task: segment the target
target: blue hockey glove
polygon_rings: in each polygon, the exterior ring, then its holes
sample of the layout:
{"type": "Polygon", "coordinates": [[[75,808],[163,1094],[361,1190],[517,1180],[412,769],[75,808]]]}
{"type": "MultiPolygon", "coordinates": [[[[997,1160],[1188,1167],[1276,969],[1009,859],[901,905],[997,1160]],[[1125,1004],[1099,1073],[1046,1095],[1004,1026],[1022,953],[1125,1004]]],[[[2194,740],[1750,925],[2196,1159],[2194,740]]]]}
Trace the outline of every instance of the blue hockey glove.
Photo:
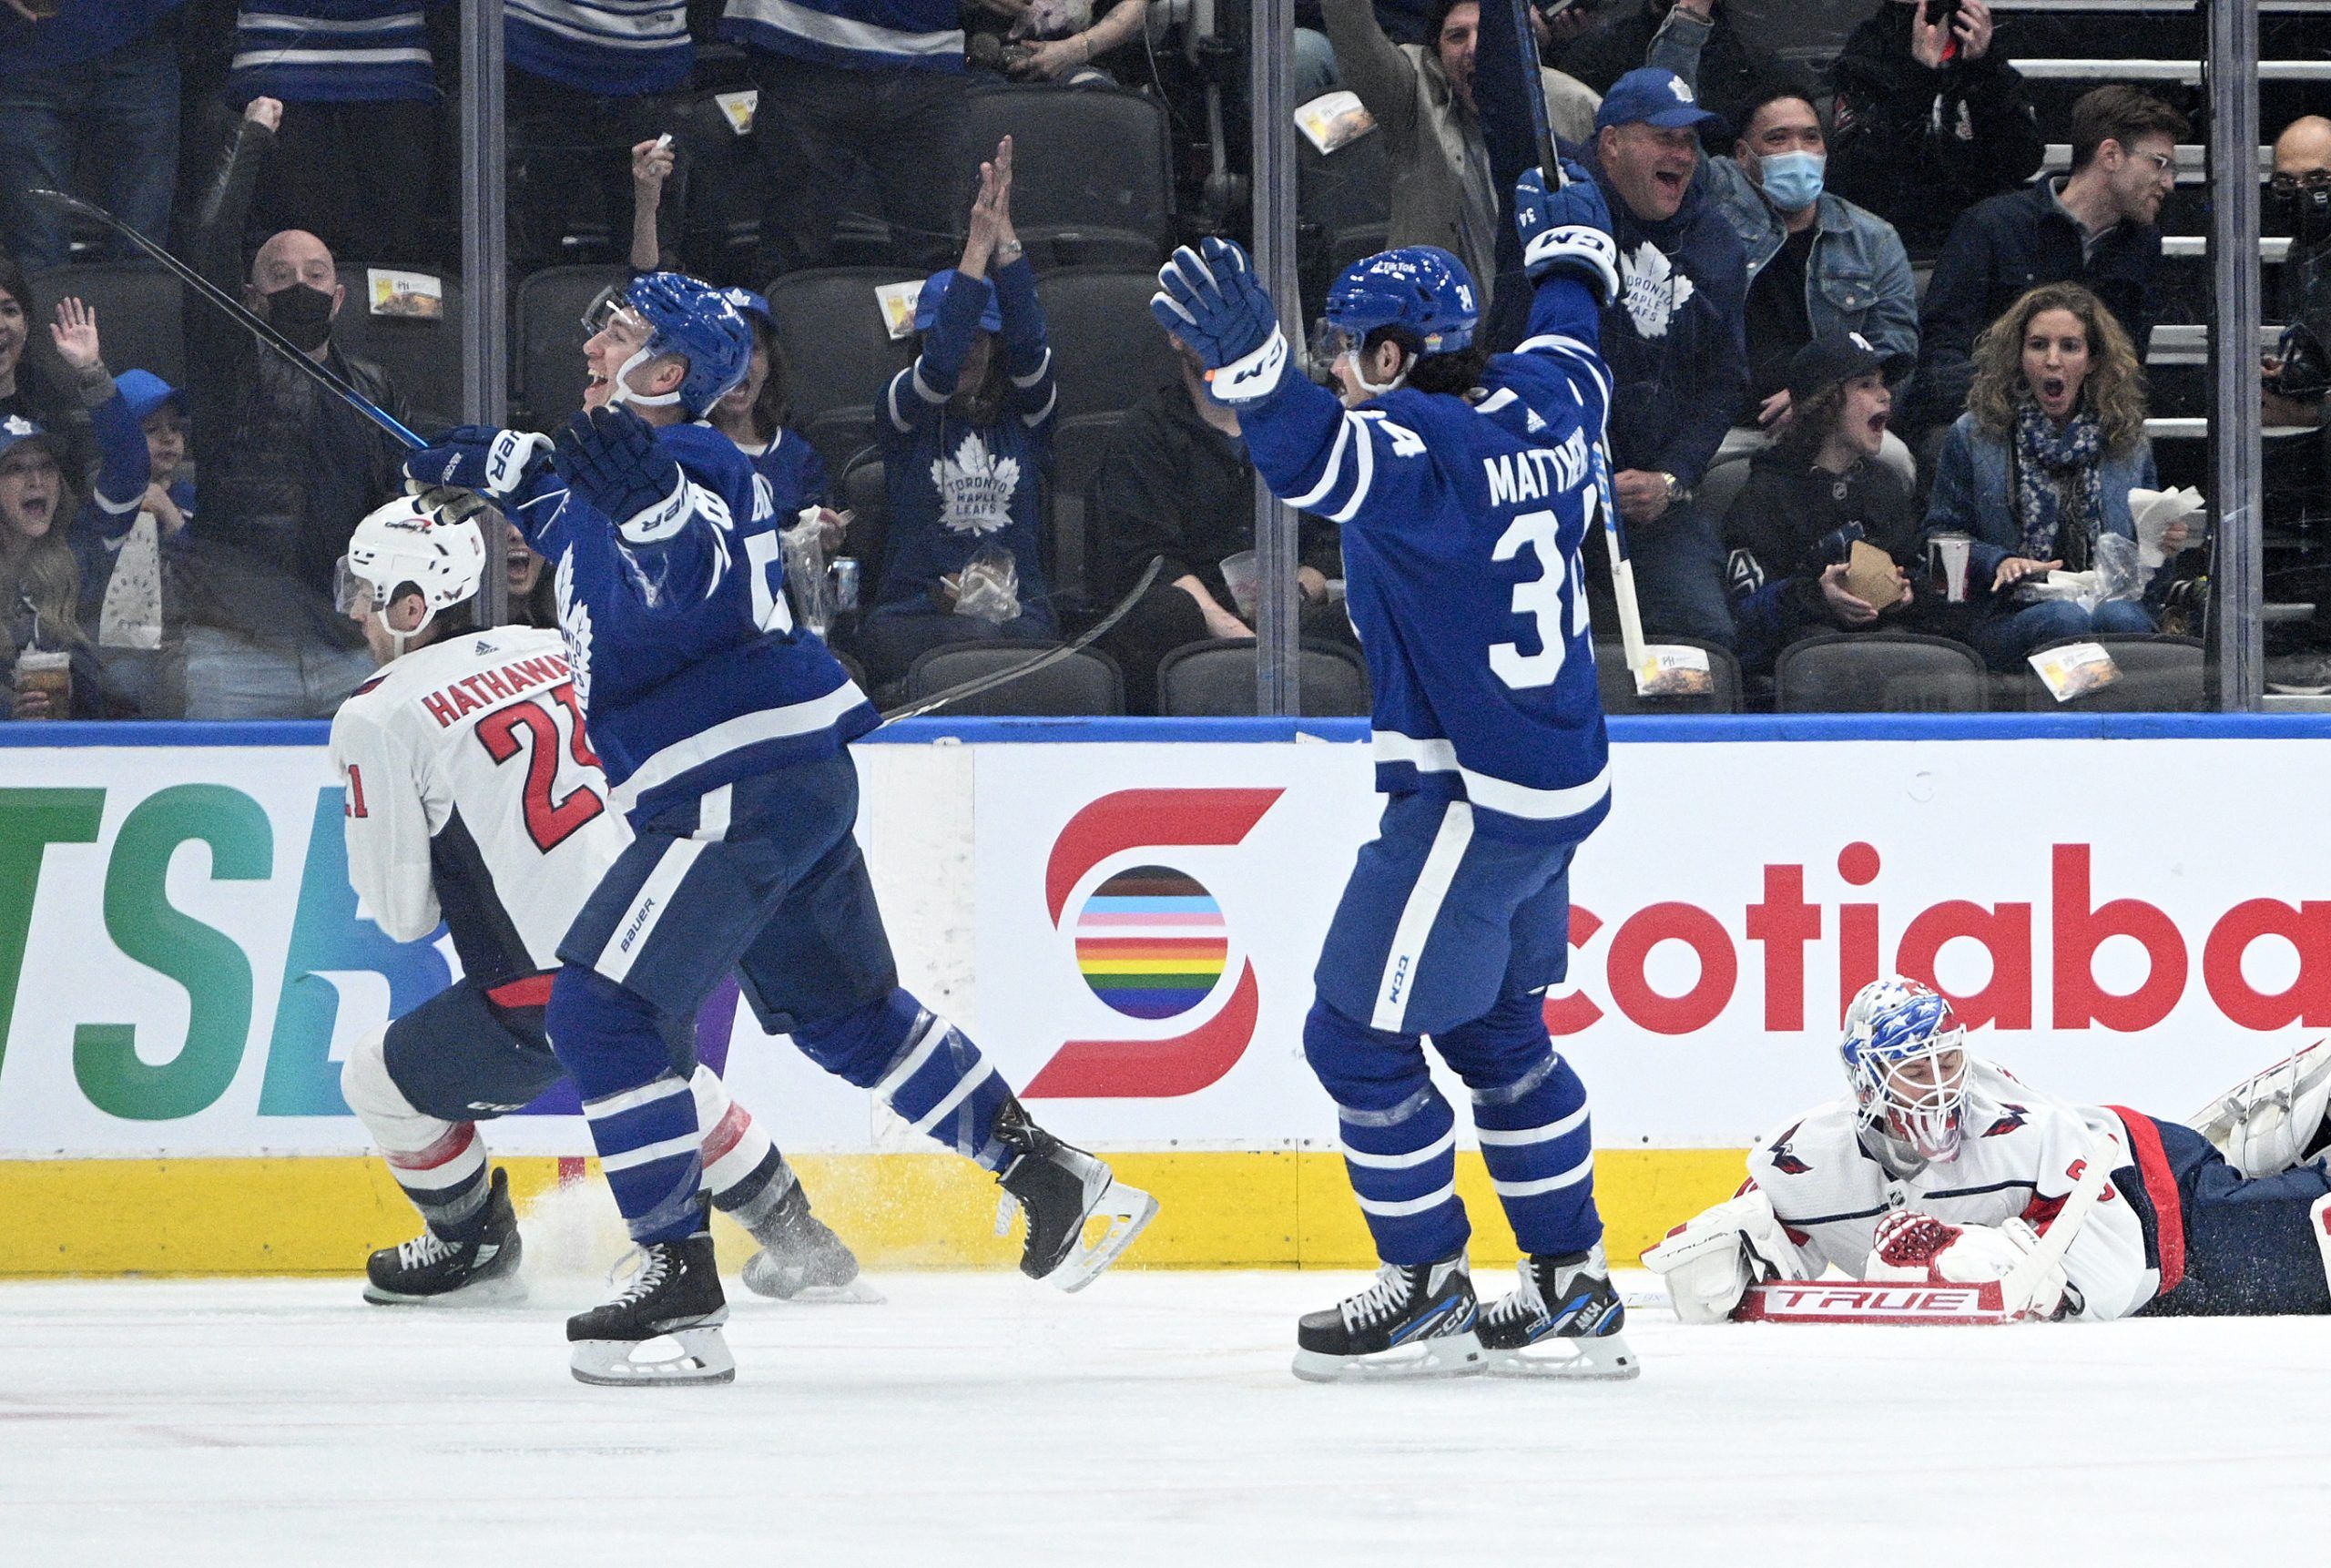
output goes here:
{"type": "Polygon", "coordinates": [[[1224,402],[1246,402],[1267,395],[1277,384],[1287,360],[1287,345],[1272,301],[1255,277],[1243,249],[1233,242],[1208,236],[1198,249],[1180,246],[1159,272],[1160,291],[1151,300],[1151,311],[1161,325],[1193,350],[1206,367],[1213,396],[1224,402]]]}
{"type": "Polygon", "coordinates": [[[1585,168],[1566,159],[1560,168],[1561,183],[1550,191],[1540,168],[1526,170],[1516,185],[1516,224],[1524,249],[1524,269],[1533,284],[1557,273],[1575,276],[1597,291],[1598,303],[1607,304],[1621,292],[1609,209],[1599,187],[1585,168]]]}
{"type": "Polygon", "coordinates": [[[687,513],[686,480],[677,462],[657,443],[653,427],[627,409],[611,406],[580,411],[560,433],[556,444],[559,473],[571,491],[616,524],[622,535],[631,543],[652,543],[676,534],[687,513]]]}
{"type": "Polygon", "coordinates": [[[408,454],[402,466],[408,492],[416,494],[443,485],[470,490],[499,504],[524,496],[551,467],[552,443],[544,435],[477,425],[456,426],[430,447],[408,454]]]}

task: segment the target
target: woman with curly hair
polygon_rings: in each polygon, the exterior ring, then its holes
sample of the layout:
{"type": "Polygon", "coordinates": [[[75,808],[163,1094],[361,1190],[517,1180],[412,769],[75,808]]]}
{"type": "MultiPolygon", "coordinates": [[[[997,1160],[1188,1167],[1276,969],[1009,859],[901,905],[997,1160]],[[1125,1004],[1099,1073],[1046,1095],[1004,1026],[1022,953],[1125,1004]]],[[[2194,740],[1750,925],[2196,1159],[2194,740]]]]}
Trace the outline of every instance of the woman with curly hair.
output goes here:
{"type": "MultiPolygon", "coordinates": [[[[2135,541],[2129,491],[2158,484],[2145,429],[2144,388],[2137,357],[2127,333],[2094,294],[2075,283],[2054,283],[2029,290],[1977,340],[1968,409],[1951,427],[1938,463],[1924,532],[1971,535],[1969,582],[1974,606],[1973,642],[1993,669],[2012,670],[2031,652],[2051,642],[2100,633],[2150,633],[2157,628],[2156,616],[2135,592],[2086,607],[2071,599],[2046,597],[2036,590],[2051,571],[2085,572],[2098,565],[2098,540],[2107,533],[2135,541]]],[[[2163,542],[2172,555],[2184,541],[2181,524],[2163,542]]],[[[2164,565],[2143,592],[2165,587],[2169,568],[2164,565]]]]}

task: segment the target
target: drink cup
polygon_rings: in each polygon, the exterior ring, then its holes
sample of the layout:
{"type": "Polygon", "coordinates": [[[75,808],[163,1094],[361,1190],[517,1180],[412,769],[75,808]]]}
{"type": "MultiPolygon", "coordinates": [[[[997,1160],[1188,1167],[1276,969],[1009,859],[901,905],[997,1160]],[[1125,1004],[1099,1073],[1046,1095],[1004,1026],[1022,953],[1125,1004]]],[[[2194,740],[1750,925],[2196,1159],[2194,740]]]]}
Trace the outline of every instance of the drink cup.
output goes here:
{"type": "Polygon", "coordinates": [[[1971,536],[1964,534],[1937,534],[1929,540],[1929,570],[1946,602],[1961,603],[1967,601],[1969,571],[1971,555],[1971,536]]]}
{"type": "Polygon", "coordinates": [[[47,718],[63,718],[70,715],[72,697],[72,676],[69,653],[58,651],[29,650],[18,654],[15,668],[15,686],[19,692],[39,690],[46,693],[48,703],[47,718]]]}
{"type": "Polygon", "coordinates": [[[1259,567],[1256,552],[1248,550],[1237,553],[1220,561],[1220,570],[1225,583],[1232,596],[1237,613],[1242,620],[1251,623],[1255,614],[1259,567]]]}
{"type": "Polygon", "coordinates": [[[838,611],[847,612],[858,609],[860,580],[860,563],[852,557],[841,557],[833,562],[830,568],[833,583],[835,606],[838,611]]]}

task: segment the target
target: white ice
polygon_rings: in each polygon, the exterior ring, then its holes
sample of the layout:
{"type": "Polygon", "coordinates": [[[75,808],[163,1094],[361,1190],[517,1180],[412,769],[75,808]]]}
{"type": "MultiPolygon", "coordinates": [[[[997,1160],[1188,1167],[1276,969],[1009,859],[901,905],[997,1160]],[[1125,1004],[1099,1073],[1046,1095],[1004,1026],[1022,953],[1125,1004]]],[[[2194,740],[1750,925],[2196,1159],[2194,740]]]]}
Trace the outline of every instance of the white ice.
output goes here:
{"type": "Polygon", "coordinates": [[[1662,1308],[1638,1308],[1630,1330],[1645,1369],[1636,1382],[1591,1387],[1473,1380],[1433,1385],[1313,1387],[1288,1375],[1294,1318],[1359,1285],[1349,1274],[1115,1272],[1074,1298],[1009,1275],[889,1275],[887,1306],[796,1308],[734,1294],[735,1385],[695,1390],[593,1390],[568,1377],[560,1314],[605,1292],[555,1279],[525,1308],[472,1313],[363,1306],[355,1281],[17,1283],[0,1286],[0,1564],[675,1563],[1395,1563],[1456,1558],[1503,1563],[2080,1563],[2292,1564],[2320,1560],[2331,1522],[2331,1320],[2176,1321],[1981,1329],[1681,1327],[1662,1308]]]}

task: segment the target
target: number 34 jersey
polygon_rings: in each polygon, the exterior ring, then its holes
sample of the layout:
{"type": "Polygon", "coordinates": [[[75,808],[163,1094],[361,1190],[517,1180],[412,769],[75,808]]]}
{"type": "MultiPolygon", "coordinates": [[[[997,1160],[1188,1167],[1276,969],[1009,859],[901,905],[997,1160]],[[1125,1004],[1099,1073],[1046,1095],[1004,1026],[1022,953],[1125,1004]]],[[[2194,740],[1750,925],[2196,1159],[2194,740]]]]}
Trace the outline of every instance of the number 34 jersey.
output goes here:
{"type": "Polygon", "coordinates": [[[1259,472],[1281,499],[1341,524],[1349,612],[1362,644],[1374,693],[1372,738],[1379,790],[1470,799],[1480,835],[1542,843],[1582,840],[1608,812],[1607,744],[1593,662],[1581,554],[1606,501],[1603,438],[1608,376],[1595,350],[1595,314],[1582,285],[1558,277],[1539,287],[1527,341],[1487,362],[1480,402],[1401,388],[1348,412],[1326,391],[1290,374],[1261,399],[1238,406],[1242,429],[1259,472]]]}
{"type": "Polygon", "coordinates": [[[555,631],[504,627],[452,637],[399,657],[349,698],[333,719],[330,753],[345,788],[344,821],[349,874],[363,911],[397,942],[420,941],[444,919],[467,977],[488,988],[557,968],[556,945],[630,836],[620,817],[607,809],[606,779],[587,741],[562,638],[555,631]]]}

